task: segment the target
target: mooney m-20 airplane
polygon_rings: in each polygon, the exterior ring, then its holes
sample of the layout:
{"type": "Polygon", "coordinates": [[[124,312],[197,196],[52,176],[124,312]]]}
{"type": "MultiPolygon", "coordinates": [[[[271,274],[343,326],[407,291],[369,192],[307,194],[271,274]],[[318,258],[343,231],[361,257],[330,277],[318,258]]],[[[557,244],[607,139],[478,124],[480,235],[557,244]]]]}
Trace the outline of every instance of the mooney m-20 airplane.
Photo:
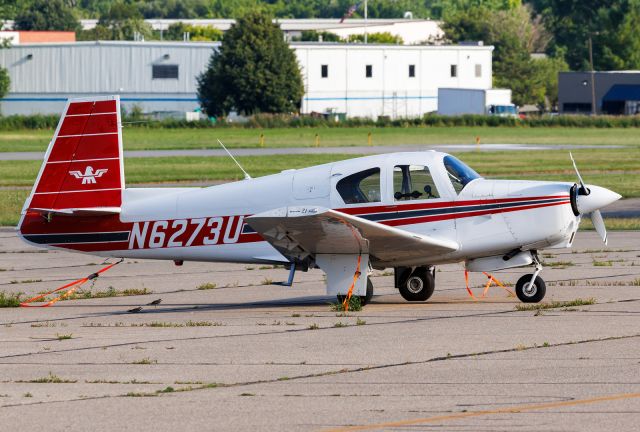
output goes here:
{"type": "Polygon", "coordinates": [[[516,293],[522,302],[539,302],[546,292],[537,251],[542,249],[571,247],[582,216],[590,214],[596,229],[606,244],[606,232],[599,209],[619,199],[621,195],[601,187],[584,184],[576,167],[579,183],[499,180],[486,180],[452,155],[433,151],[385,154],[347,160],[204,188],[125,188],[119,97],[113,96],[68,100],[33,189],[24,206],[18,228],[22,238],[35,246],[81,252],[107,257],[192,261],[283,264],[292,271],[318,267],[327,274],[327,294],[345,296],[349,290],[367,303],[374,292],[368,275],[372,269],[394,268],[396,286],[407,301],[426,301],[435,290],[435,265],[464,261],[467,271],[491,271],[533,265],[536,271],[521,278],[516,285],[516,293]]]}

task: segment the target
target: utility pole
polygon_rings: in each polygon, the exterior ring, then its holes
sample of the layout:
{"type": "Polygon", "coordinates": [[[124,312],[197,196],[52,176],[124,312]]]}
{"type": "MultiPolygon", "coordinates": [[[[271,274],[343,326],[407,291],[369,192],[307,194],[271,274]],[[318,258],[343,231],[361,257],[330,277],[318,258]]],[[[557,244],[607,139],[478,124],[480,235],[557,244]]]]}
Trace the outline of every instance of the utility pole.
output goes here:
{"type": "Polygon", "coordinates": [[[368,7],[367,0],[364,0],[364,27],[365,25],[364,34],[364,43],[367,44],[368,42],[367,23],[368,25],[368,7]]]}
{"type": "Polygon", "coordinates": [[[591,73],[591,109],[592,115],[596,115],[597,112],[596,107],[595,84],[595,74],[593,58],[592,36],[590,33],[588,41],[589,54],[591,73]]]}

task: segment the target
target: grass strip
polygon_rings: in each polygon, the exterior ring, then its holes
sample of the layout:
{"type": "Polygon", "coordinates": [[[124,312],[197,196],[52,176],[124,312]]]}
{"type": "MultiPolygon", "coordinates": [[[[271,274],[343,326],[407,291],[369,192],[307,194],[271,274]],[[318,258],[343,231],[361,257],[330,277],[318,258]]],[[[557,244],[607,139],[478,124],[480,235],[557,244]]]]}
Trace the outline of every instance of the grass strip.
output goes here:
{"type": "Polygon", "coordinates": [[[548,303],[526,304],[516,304],[516,310],[521,311],[535,311],[548,309],[552,309],[572,307],[588,305],[596,304],[594,298],[583,299],[579,298],[569,301],[553,301],[548,303]]]}
{"type": "MultiPolygon", "coordinates": [[[[181,128],[173,129],[153,129],[124,127],[123,132],[124,150],[171,149],[192,149],[219,148],[217,139],[222,140],[229,148],[260,148],[260,134],[264,135],[265,148],[296,147],[314,147],[318,134],[321,147],[363,146],[368,144],[368,135],[371,131],[373,145],[417,145],[450,144],[474,144],[478,136],[482,143],[523,144],[548,144],[616,145],[639,146],[638,130],[634,128],[592,128],[548,127],[532,128],[527,127],[501,128],[481,126],[438,127],[439,126],[379,127],[365,127],[331,128],[326,127],[251,129],[238,128],[200,129],[181,128]]],[[[40,151],[44,152],[53,135],[53,128],[42,130],[17,130],[3,132],[0,138],[0,152],[29,151],[40,151]]]]}

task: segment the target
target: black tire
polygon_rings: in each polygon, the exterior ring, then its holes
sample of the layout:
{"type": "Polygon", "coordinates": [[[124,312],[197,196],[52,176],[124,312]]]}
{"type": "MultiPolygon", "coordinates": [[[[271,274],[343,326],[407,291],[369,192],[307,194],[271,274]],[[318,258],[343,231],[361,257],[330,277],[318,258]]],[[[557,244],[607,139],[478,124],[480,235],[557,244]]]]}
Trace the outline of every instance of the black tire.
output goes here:
{"type": "Polygon", "coordinates": [[[429,299],[434,292],[435,284],[434,278],[431,272],[429,272],[425,267],[420,267],[415,269],[411,275],[403,282],[399,288],[400,293],[405,300],[410,301],[425,301],[429,299]]]}
{"type": "MultiPolygon", "coordinates": [[[[368,277],[367,282],[366,296],[359,296],[360,298],[361,305],[364,306],[370,302],[373,296],[373,285],[370,279],[368,277]]],[[[337,294],[337,299],[339,303],[343,303],[346,298],[346,295],[341,294],[337,294]]]]}
{"type": "Polygon", "coordinates": [[[371,278],[367,278],[367,284],[366,295],[364,296],[360,296],[361,304],[363,306],[368,304],[371,300],[373,296],[373,285],[370,279],[371,278]]]}
{"type": "Polygon", "coordinates": [[[523,275],[517,282],[516,291],[517,297],[524,303],[538,303],[543,299],[546,293],[546,285],[544,281],[541,277],[537,276],[532,287],[530,287],[530,284],[533,274],[523,275]]]}

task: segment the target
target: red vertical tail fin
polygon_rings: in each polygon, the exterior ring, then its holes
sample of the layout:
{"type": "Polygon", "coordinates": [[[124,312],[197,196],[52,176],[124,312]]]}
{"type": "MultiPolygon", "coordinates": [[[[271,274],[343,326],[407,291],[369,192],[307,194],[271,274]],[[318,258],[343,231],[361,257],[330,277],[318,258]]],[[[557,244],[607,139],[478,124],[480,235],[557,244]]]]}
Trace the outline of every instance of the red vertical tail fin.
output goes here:
{"type": "Polygon", "coordinates": [[[22,220],[28,212],[71,214],[101,214],[118,213],[121,206],[124,180],[120,110],[119,96],[102,96],[92,98],[72,99],[68,101],[53,138],[49,145],[44,161],[31,194],[23,207],[22,220]]]}

